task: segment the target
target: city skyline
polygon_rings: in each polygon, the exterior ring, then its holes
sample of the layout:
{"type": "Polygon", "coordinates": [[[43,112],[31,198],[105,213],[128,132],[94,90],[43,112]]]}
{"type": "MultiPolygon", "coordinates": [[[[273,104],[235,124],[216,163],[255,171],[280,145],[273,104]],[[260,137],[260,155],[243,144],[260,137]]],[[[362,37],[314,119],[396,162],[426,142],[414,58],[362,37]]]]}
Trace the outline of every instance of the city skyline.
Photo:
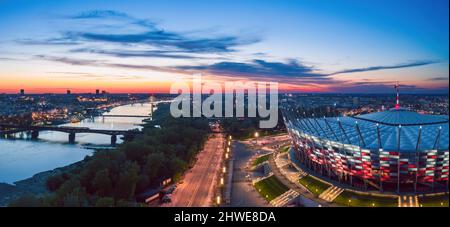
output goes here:
{"type": "Polygon", "coordinates": [[[25,89],[26,93],[65,93],[70,90],[74,93],[93,92],[98,89],[114,93],[168,93],[171,84],[177,80],[191,80],[193,74],[201,73],[206,80],[216,80],[222,82],[232,80],[251,80],[280,82],[280,91],[297,92],[353,93],[391,93],[397,80],[401,84],[403,93],[448,93],[449,64],[448,49],[448,1],[437,1],[432,4],[423,1],[371,2],[349,1],[332,2],[326,1],[286,1],[279,3],[264,1],[231,2],[227,1],[157,2],[134,1],[125,3],[115,1],[85,1],[81,4],[69,1],[47,2],[31,1],[0,2],[0,49],[0,93],[18,93],[20,89],[25,89]]]}

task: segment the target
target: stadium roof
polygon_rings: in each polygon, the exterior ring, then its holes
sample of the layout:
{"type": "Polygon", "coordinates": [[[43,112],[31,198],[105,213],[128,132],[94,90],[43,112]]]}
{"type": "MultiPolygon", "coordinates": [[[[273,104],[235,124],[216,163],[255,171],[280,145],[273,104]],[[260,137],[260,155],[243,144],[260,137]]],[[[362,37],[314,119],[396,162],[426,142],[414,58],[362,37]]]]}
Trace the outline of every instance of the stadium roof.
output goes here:
{"type": "Polygon", "coordinates": [[[449,145],[449,131],[448,116],[426,115],[406,110],[390,110],[386,111],[350,117],[312,118],[298,118],[294,120],[293,125],[300,130],[312,135],[347,144],[358,146],[369,149],[378,149],[380,144],[383,149],[387,151],[410,151],[440,149],[438,150],[448,149],[449,145]],[[380,141],[378,138],[378,129],[380,133],[380,141]],[[420,133],[420,141],[418,144],[419,137],[420,133]]]}
{"type": "Polygon", "coordinates": [[[366,120],[381,124],[392,125],[397,125],[395,126],[401,125],[405,126],[406,125],[424,125],[429,124],[448,123],[448,116],[436,115],[431,115],[419,114],[419,113],[402,109],[398,110],[392,109],[393,110],[372,113],[368,114],[360,115],[356,116],[355,118],[366,120]]]}

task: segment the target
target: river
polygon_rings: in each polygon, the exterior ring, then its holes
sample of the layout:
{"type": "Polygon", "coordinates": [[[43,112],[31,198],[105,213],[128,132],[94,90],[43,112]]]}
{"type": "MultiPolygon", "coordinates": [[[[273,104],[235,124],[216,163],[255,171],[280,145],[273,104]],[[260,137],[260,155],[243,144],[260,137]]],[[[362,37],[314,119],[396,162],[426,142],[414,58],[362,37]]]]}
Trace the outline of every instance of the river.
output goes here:
{"type": "MultiPolygon", "coordinates": [[[[76,144],[68,144],[68,134],[63,132],[43,131],[39,135],[39,139],[36,141],[31,140],[25,133],[20,133],[16,135],[17,139],[13,140],[5,139],[0,139],[0,182],[12,184],[17,181],[25,179],[30,177],[37,173],[65,166],[82,160],[85,156],[90,155],[94,152],[93,147],[109,147],[111,142],[111,137],[107,135],[82,133],[76,134],[76,144]]],[[[137,124],[142,123],[143,118],[134,118],[104,117],[100,116],[93,119],[86,119],[78,123],[68,123],[61,126],[88,127],[92,129],[106,129],[127,130],[142,127],[137,124]]],[[[144,105],[138,104],[121,106],[111,109],[112,110],[104,115],[149,115],[151,106],[149,103],[144,105]]],[[[119,137],[116,143],[122,143],[119,137]]]]}

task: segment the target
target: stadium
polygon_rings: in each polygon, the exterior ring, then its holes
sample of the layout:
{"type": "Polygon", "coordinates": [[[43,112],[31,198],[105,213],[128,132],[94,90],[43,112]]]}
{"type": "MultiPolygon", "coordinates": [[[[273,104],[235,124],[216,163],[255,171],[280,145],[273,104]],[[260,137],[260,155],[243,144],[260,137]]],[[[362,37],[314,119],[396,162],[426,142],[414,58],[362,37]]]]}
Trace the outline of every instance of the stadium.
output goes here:
{"type": "Polygon", "coordinates": [[[330,179],[353,188],[363,190],[377,190],[382,192],[405,193],[423,193],[448,191],[449,151],[449,131],[448,116],[420,114],[411,110],[400,108],[397,95],[397,107],[385,111],[353,116],[325,117],[312,113],[308,114],[291,105],[281,107],[285,124],[293,144],[293,158],[309,171],[324,179],[330,179]]]}

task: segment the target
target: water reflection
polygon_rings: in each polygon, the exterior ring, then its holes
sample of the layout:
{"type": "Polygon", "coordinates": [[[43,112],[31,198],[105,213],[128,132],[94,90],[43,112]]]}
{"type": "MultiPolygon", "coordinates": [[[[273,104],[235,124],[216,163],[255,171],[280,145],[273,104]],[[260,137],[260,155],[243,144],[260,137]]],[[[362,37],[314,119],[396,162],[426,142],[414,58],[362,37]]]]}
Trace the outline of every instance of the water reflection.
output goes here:
{"type": "MultiPolygon", "coordinates": [[[[0,139],[0,182],[12,183],[16,181],[30,177],[36,173],[64,166],[81,160],[87,155],[91,155],[93,150],[86,147],[99,146],[110,146],[111,137],[107,135],[82,133],[76,134],[76,144],[68,144],[68,134],[61,132],[44,131],[39,133],[39,141],[32,141],[24,132],[17,135],[18,139],[14,140],[10,140],[0,139]]],[[[93,119],[87,119],[77,123],[66,124],[63,126],[86,127],[94,129],[106,129],[127,130],[142,127],[139,126],[144,118],[130,118],[104,117],[100,116],[93,119]]],[[[148,115],[150,112],[150,104],[137,104],[122,106],[113,109],[107,114],[114,115],[148,115]]],[[[120,136],[116,142],[121,143],[120,136]]]]}

